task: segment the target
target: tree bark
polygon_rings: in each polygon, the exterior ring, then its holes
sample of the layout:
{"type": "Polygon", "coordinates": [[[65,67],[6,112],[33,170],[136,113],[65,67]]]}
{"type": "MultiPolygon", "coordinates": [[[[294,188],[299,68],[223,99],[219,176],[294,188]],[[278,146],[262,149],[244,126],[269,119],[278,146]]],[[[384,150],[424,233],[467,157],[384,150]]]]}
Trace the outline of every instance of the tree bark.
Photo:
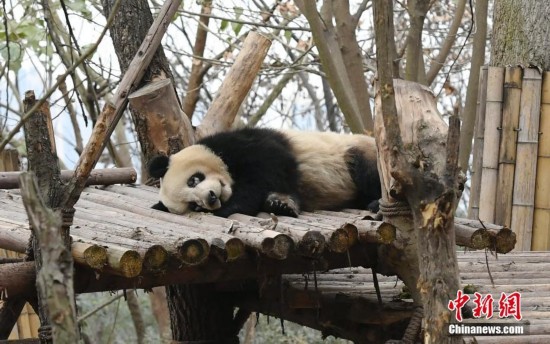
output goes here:
{"type": "MultiPolygon", "coordinates": [[[[52,338],[41,338],[41,342],[70,343],[76,343],[79,339],[79,331],[76,320],[76,306],[74,300],[73,267],[73,261],[70,251],[64,243],[63,234],[68,235],[68,231],[63,233],[62,223],[60,214],[49,209],[44,203],[38,191],[34,175],[26,173],[21,176],[20,182],[24,203],[33,231],[36,242],[33,249],[40,252],[41,266],[37,274],[37,281],[40,309],[46,307],[52,329],[52,338]]],[[[42,328],[46,325],[42,323],[42,328]]]]}
{"type": "Polygon", "coordinates": [[[550,28],[550,7],[546,1],[530,0],[521,1],[509,0],[495,1],[494,12],[494,22],[491,48],[491,58],[490,65],[496,66],[520,65],[526,67],[532,65],[544,70],[550,70],[550,28]]]}
{"type": "MultiPolygon", "coordinates": [[[[115,49],[121,69],[121,73],[125,74],[132,60],[139,49],[153,22],[153,17],[147,1],[143,0],[125,0],[121,5],[110,31],[115,49]]],[[[144,164],[148,162],[150,158],[161,153],[147,137],[149,129],[153,125],[157,118],[149,118],[146,113],[141,113],[130,106],[130,111],[134,122],[144,159],[144,164]]],[[[140,82],[136,85],[135,89],[139,88],[152,81],[168,78],[173,80],[171,70],[163,50],[160,46],[153,57],[140,82]]],[[[115,2],[114,0],[102,0],[105,17],[109,15],[115,2]]],[[[181,122],[179,128],[184,128],[181,122]]],[[[183,148],[183,145],[178,148],[183,148]]]]}
{"type": "Polygon", "coordinates": [[[388,42],[393,39],[393,26],[391,22],[393,10],[392,1],[374,0],[375,37],[377,52],[379,83],[377,94],[376,139],[380,156],[379,168],[382,177],[383,193],[382,206],[395,199],[408,202],[414,221],[414,230],[405,232],[410,250],[403,253],[411,255],[406,259],[418,262],[418,281],[411,282],[411,273],[407,273],[409,287],[417,303],[419,293],[424,310],[424,343],[457,343],[463,340],[459,337],[447,337],[445,326],[451,321],[451,314],[447,306],[459,289],[458,267],[455,249],[454,213],[456,202],[456,191],[458,184],[458,140],[460,123],[456,115],[450,117],[448,135],[446,126],[438,113],[433,93],[417,84],[392,79],[392,71],[390,66],[388,42]]]}
{"type": "Polygon", "coordinates": [[[188,342],[195,341],[199,339],[203,342],[209,342],[216,343],[220,342],[227,343],[238,343],[239,341],[232,325],[233,313],[233,305],[218,292],[214,291],[211,285],[198,285],[190,286],[172,285],[167,287],[167,294],[172,326],[172,335],[173,339],[181,342],[188,342]]]}

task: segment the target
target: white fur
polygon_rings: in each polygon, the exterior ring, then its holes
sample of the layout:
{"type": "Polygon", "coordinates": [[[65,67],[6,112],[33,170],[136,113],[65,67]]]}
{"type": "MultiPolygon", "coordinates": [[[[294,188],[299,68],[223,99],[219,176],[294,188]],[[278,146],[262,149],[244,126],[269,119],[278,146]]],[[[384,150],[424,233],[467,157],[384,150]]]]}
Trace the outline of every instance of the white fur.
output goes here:
{"type": "Polygon", "coordinates": [[[290,141],[295,156],[299,165],[299,170],[301,175],[300,186],[303,202],[302,208],[306,210],[334,208],[354,198],[356,190],[356,186],[351,177],[346,162],[346,152],[353,147],[359,148],[368,160],[376,165],[376,152],[373,138],[365,135],[350,135],[327,132],[308,132],[289,130],[283,132],[290,141]]]}
{"type": "Polygon", "coordinates": [[[189,202],[194,202],[203,208],[211,210],[217,209],[221,207],[221,202],[225,202],[231,197],[233,181],[227,170],[226,166],[221,159],[205,146],[201,145],[194,145],[186,148],[175,154],[170,157],[169,166],[168,170],[161,180],[160,197],[161,201],[172,213],[181,214],[189,212],[189,202]],[[201,172],[205,175],[205,179],[192,189],[187,184],[188,179],[197,172],[201,172]],[[218,196],[218,202],[210,207],[207,202],[211,190],[218,196]]]}

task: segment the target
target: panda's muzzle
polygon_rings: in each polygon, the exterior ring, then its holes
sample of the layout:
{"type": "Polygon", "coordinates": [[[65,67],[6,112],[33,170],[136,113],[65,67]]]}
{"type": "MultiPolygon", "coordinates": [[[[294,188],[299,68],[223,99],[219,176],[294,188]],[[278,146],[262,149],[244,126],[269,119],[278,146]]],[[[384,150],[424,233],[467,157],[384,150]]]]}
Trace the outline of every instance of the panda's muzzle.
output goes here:
{"type": "Polygon", "coordinates": [[[209,194],[207,202],[210,207],[214,207],[218,201],[218,198],[216,194],[215,194],[213,190],[209,191],[209,194]]]}

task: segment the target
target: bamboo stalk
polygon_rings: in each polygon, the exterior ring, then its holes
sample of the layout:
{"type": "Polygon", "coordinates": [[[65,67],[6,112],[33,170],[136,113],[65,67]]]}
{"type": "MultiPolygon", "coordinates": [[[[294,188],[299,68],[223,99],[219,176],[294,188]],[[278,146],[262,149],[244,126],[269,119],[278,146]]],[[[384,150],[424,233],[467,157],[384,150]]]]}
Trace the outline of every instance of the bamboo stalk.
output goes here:
{"type": "Polygon", "coordinates": [[[500,133],[499,128],[501,125],[503,94],[504,68],[496,67],[489,67],[487,79],[486,117],[484,133],[484,140],[480,197],[479,212],[479,219],[494,223],[496,191],[498,176],[498,165],[500,133]]]}
{"type": "Polygon", "coordinates": [[[501,138],[499,154],[498,189],[496,200],[495,219],[495,223],[510,227],[511,223],[512,198],[516,157],[516,145],[518,132],[522,73],[523,71],[521,67],[507,67],[505,71],[504,83],[502,123],[501,138]]]}
{"type": "Polygon", "coordinates": [[[537,165],[537,170],[535,192],[535,207],[533,221],[533,235],[531,245],[531,250],[546,250],[550,249],[550,173],[547,172],[550,170],[550,72],[543,72],[543,78],[541,102],[540,131],[537,165]]]}
{"type": "Polygon", "coordinates": [[[516,231],[518,241],[516,247],[517,250],[531,250],[531,245],[534,205],[536,169],[538,144],[541,97],[542,76],[538,70],[534,68],[529,68],[524,71],[521,98],[520,127],[521,130],[518,135],[516,168],[512,210],[512,223],[511,227],[516,231]]]}
{"type": "Polygon", "coordinates": [[[473,162],[471,170],[471,182],[468,217],[476,220],[479,216],[479,205],[481,185],[483,152],[484,146],[484,132],[485,128],[486,106],[487,89],[488,67],[483,65],[480,70],[476,117],[475,126],[475,131],[473,151],[473,162]]]}

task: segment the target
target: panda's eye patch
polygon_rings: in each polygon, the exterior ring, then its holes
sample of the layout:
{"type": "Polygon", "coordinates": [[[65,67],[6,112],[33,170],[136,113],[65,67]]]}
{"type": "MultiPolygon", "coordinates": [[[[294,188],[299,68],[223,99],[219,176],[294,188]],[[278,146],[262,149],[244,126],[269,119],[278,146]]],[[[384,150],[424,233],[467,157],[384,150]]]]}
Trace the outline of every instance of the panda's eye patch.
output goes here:
{"type": "Polygon", "coordinates": [[[197,172],[190,177],[187,182],[187,185],[192,188],[196,187],[197,185],[205,179],[205,175],[203,173],[197,172]]]}

